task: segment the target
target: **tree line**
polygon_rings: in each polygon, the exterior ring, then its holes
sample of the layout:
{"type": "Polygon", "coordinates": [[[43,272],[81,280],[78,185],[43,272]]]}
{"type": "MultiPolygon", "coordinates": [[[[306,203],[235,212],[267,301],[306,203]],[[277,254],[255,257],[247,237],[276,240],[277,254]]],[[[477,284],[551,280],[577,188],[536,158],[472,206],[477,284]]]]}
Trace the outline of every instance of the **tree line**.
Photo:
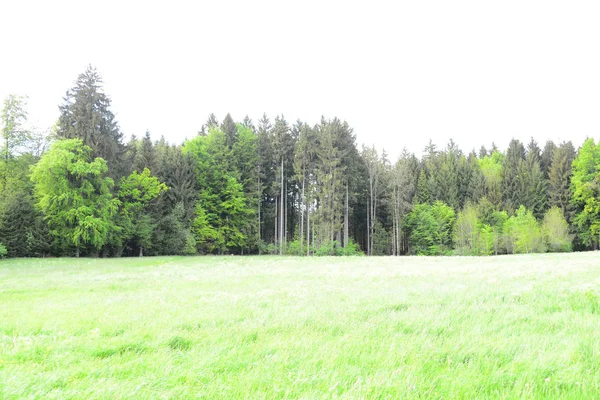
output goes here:
{"type": "Polygon", "coordinates": [[[2,114],[2,155],[0,163],[0,256],[122,256],[187,254],[400,255],[484,255],[597,249],[600,244],[600,145],[590,138],[577,150],[570,141],[556,144],[548,140],[542,149],[533,138],[526,145],[513,138],[503,153],[495,145],[464,154],[452,140],[442,148],[430,141],[420,158],[405,149],[393,163],[384,151],[357,145],[353,130],[344,120],[324,118],[312,125],[304,121],[288,122],[281,114],[272,119],[265,115],[255,122],[247,117],[237,123],[229,114],[220,122],[212,113],[195,136],[178,145],[151,139],[150,133],[125,141],[98,72],[91,66],[76,79],[59,107],[60,115],[50,133],[27,129],[26,97],[11,95],[5,99],[2,114]]]}

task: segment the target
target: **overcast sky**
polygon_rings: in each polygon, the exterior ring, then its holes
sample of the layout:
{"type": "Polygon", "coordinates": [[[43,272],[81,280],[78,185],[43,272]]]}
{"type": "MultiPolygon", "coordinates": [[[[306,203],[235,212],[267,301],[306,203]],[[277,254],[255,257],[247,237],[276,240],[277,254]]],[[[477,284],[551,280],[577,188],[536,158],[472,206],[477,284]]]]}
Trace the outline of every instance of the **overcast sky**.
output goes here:
{"type": "Polygon", "coordinates": [[[282,113],[290,123],[300,118],[314,125],[322,115],[344,119],[353,127],[359,143],[375,144],[395,157],[404,145],[419,155],[430,138],[442,146],[452,137],[465,151],[495,142],[503,149],[513,136],[527,142],[532,135],[542,145],[547,140],[573,140],[578,147],[586,136],[600,137],[600,2],[594,1],[340,1],[159,1],[43,1],[3,0],[0,4],[0,95],[3,99],[9,93],[28,95],[30,119],[41,127],[51,126],[58,116],[58,105],[76,78],[91,62],[104,78],[105,88],[124,134],[141,136],[148,128],[155,139],[164,134],[173,143],[195,135],[212,111],[221,120],[228,111],[238,121],[247,114],[256,122],[264,111],[271,117],[282,113]]]}

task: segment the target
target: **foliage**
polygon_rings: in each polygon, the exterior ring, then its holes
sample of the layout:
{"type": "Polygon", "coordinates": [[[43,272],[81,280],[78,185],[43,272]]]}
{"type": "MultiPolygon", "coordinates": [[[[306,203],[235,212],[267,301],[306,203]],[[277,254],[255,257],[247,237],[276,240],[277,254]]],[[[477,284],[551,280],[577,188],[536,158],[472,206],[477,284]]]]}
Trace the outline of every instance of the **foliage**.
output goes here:
{"type": "Polygon", "coordinates": [[[527,210],[524,206],[520,206],[514,215],[509,218],[504,224],[503,228],[507,252],[515,254],[522,253],[537,253],[545,251],[544,235],[537,221],[530,210],[527,210]]]}
{"type": "Polygon", "coordinates": [[[138,139],[133,135],[126,145],[98,72],[90,65],[76,80],[60,106],[60,117],[53,129],[27,129],[26,97],[11,95],[6,98],[2,112],[2,156],[0,160],[0,239],[8,248],[9,256],[86,254],[108,256],[187,254],[305,254],[346,252],[356,244],[370,255],[439,254],[466,254],[479,255],[542,251],[533,223],[514,213],[523,205],[539,221],[548,216],[547,227],[538,226],[550,251],[565,249],[586,250],[600,248],[600,149],[591,138],[577,152],[570,141],[557,145],[548,140],[542,150],[533,137],[526,146],[515,138],[502,153],[495,144],[465,154],[452,139],[444,146],[430,141],[420,158],[404,149],[397,160],[389,160],[386,151],[365,145],[360,152],[352,128],[343,120],[323,117],[314,125],[300,119],[290,124],[282,114],[272,120],[264,113],[255,125],[247,115],[240,124],[229,113],[221,120],[211,113],[197,135],[181,145],[169,143],[163,136],[154,142],[149,130],[138,139]],[[64,148],[64,140],[79,139],[82,149],[64,148]],[[48,143],[57,138],[61,143],[46,151],[48,143]],[[552,207],[559,208],[567,224],[563,223],[552,207]]]}
{"type": "Polygon", "coordinates": [[[31,132],[24,127],[27,118],[26,103],[26,97],[11,94],[5,99],[0,118],[2,124],[0,132],[2,140],[3,151],[2,158],[7,160],[20,150],[32,139],[31,132]]]}
{"type": "Polygon", "coordinates": [[[417,204],[408,215],[405,221],[405,228],[408,232],[413,254],[421,255],[449,255],[452,247],[453,231],[455,218],[455,214],[452,208],[440,201],[436,201],[432,205],[427,203],[417,204]]]}
{"type": "Polygon", "coordinates": [[[551,252],[568,252],[572,250],[572,242],[573,238],[569,231],[569,227],[567,222],[561,209],[556,206],[554,206],[546,212],[543,222],[543,229],[548,250],[551,252]]]}
{"type": "Polygon", "coordinates": [[[254,220],[255,210],[248,201],[243,191],[244,187],[237,179],[241,179],[239,170],[230,162],[232,151],[228,146],[225,133],[217,128],[213,127],[206,136],[199,136],[186,142],[183,148],[184,154],[188,154],[196,161],[196,171],[200,192],[193,224],[199,251],[222,254],[229,250],[239,251],[245,247],[248,241],[248,229],[254,220]]]}
{"type": "Polygon", "coordinates": [[[8,251],[4,244],[0,242],[0,258],[1,258],[5,257],[8,253],[8,251]]]}
{"type": "Polygon", "coordinates": [[[57,125],[56,134],[60,139],[79,139],[91,149],[91,158],[99,157],[105,160],[110,169],[110,176],[114,179],[120,177],[123,171],[122,157],[125,151],[125,147],[122,143],[122,136],[114,115],[110,109],[111,102],[109,97],[104,92],[102,88],[102,79],[94,67],[88,66],[84,72],[79,75],[72,88],[68,90],[63,103],[60,107],[60,117],[57,125]]]}
{"type": "Polygon", "coordinates": [[[97,251],[106,243],[110,233],[115,228],[112,218],[116,213],[120,202],[114,198],[111,192],[113,185],[112,179],[106,176],[108,170],[106,161],[100,158],[91,159],[91,148],[84,145],[80,139],[58,140],[32,169],[31,179],[35,186],[35,194],[38,200],[37,205],[44,215],[49,225],[51,234],[64,246],[74,246],[77,256],[81,247],[89,245],[92,251],[97,251]]]}
{"type": "Polygon", "coordinates": [[[495,233],[493,227],[481,221],[477,208],[471,204],[467,204],[463,210],[457,214],[455,226],[455,246],[457,254],[462,255],[490,255],[494,253],[495,233]]]}
{"type": "Polygon", "coordinates": [[[600,147],[591,138],[585,141],[572,165],[573,174],[571,179],[572,203],[576,210],[576,214],[573,221],[578,233],[579,238],[584,245],[598,249],[600,242],[600,147]]]}

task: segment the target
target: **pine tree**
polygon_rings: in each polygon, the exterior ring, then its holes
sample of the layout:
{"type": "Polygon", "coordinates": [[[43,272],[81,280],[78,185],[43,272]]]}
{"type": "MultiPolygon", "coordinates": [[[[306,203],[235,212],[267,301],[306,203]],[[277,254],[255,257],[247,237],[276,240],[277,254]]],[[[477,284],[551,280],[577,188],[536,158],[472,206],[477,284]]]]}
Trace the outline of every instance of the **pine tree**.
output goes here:
{"type": "Polygon", "coordinates": [[[571,187],[572,164],[575,157],[575,149],[570,141],[563,143],[555,149],[553,156],[552,161],[548,175],[548,198],[550,207],[555,207],[559,208],[568,221],[572,222],[573,214],[573,207],[571,203],[571,187]]]}
{"type": "Polygon", "coordinates": [[[541,219],[546,209],[547,200],[546,193],[546,181],[543,176],[540,166],[540,150],[533,138],[528,147],[528,151],[525,160],[521,160],[519,164],[517,177],[519,198],[520,205],[524,205],[527,209],[531,211],[536,218],[541,219]]]}
{"type": "Polygon", "coordinates": [[[518,208],[522,203],[523,196],[522,193],[522,187],[519,182],[519,168],[521,164],[525,159],[525,149],[521,142],[513,138],[509,144],[504,161],[502,172],[502,197],[505,209],[512,212],[518,208]]]}
{"type": "Polygon", "coordinates": [[[238,130],[236,125],[233,119],[229,113],[228,113],[224,119],[221,125],[220,129],[225,133],[226,137],[226,142],[230,150],[234,146],[237,140],[237,136],[238,130]]]}
{"type": "Polygon", "coordinates": [[[122,136],[114,115],[110,110],[111,99],[102,90],[102,80],[95,68],[88,66],[85,72],[79,75],[74,86],[67,92],[63,105],[59,106],[61,115],[58,122],[56,134],[59,138],[74,139],[81,139],[83,144],[92,148],[92,158],[100,157],[105,160],[110,169],[109,173],[112,178],[119,177],[125,174],[126,165],[122,162],[125,151],[125,147],[122,142],[122,136]]]}
{"type": "Polygon", "coordinates": [[[134,170],[140,173],[147,168],[156,173],[156,156],[154,146],[150,136],[150,132],[146,131],[145,135],[142,140],[137,143],[137,150],[135,154],[133,165],[133,170],[134,170]]]}
{"type": "Polygon", "coordinates": [[[549,174],[552,162],[554,157],[554,153],[557,147],[552,140],[548,140],[545,145],[540,160],[540,167],[545,179],[549,179],[549,174]]]}

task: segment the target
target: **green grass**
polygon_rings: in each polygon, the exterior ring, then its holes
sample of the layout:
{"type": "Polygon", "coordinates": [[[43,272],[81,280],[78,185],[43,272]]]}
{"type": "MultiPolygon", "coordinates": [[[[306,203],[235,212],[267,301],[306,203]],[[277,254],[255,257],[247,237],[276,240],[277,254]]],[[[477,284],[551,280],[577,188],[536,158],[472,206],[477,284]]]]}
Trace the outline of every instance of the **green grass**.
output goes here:
{"type": "Polygon", "coordinates": [[[480,258],[347,258],[203,257],[186,258],[9,260],[0,262],[0,398],[78,399],[111,398],[448,398],[600,398],[600,253],[480,258]]]}

